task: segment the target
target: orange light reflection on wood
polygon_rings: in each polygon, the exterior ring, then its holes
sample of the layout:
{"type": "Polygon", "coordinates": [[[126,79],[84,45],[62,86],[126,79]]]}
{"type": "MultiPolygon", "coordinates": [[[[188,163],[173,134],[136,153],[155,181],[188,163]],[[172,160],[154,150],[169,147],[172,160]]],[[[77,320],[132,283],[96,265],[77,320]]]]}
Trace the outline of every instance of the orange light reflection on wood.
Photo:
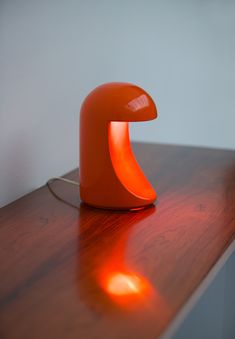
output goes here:
{"type": "Polygon", "coordinates": [[[151,309],[156,307],[156,304],[159,304],[157,300],[161,299],[157,292],[151,285],[146,278],[135,272],[123,270],[118,270],[120,271],[110,269],[110,272],[107,268],[106,274],[105,272],[99,279],[101,288],[103,291],[116,306],[121,307],[127,310],[136,310],[140,308],[147,308],[151,309]]]}
{"type": "Polygon", "coordinates": [[[128,274],[120,272],[116,272],[111,275],[107,282],[107,286],[106,289],[109,294],[118,296],[122,296],[142,293],[145,289],[145,285],[141,279],[141,278],[136,275],[132,274],[128,274]]]}

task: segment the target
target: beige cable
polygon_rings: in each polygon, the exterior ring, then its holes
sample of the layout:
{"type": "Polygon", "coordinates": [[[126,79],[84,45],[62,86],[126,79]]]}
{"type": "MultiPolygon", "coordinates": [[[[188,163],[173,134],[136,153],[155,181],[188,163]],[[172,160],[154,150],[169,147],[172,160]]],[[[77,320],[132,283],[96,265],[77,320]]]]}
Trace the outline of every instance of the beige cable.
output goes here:
{"type": "Polygon", "coordinates": [[[46,187],[47,186],[49,190],[55,198],[72,207],[78,209],[79,207],[65,200],[61,197],[54,191],[50,185],[55,181],[60,181],[74,185],[79,186],[80,186],[79,182],[78,182],[68,179],[61,177],[52,177],[54,178],[50,178],[46,183],[46,187]]]}

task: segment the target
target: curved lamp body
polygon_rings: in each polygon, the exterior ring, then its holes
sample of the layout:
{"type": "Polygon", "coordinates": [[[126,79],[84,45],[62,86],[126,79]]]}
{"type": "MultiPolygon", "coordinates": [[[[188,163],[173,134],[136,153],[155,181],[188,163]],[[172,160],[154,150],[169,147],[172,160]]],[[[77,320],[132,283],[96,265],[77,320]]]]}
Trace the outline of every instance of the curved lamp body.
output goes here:
{"type": "Polygon", "coordinates": [[[96,88],[87,96],[82,105],[80,115],[80,195],[82,200],[86,203],[93,206],[101,208],[118,209],[129,209],[140,208],[152,204],[156,199],[156,193],[144,175],[136,161],[132,152],[129,137],[128,121],[143,121],[155,119],[157,115],[156,107],[151,97],[142,89],[134,85],[126,83],[107,83],[96,88]]]}

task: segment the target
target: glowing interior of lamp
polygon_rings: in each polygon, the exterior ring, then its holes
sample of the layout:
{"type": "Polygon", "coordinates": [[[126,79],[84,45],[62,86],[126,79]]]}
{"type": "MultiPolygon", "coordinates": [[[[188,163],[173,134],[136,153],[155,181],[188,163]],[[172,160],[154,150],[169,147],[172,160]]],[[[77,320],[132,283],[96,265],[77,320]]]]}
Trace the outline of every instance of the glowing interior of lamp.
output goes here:
{"type": "Polygon", "coordinates": [[[126,188],[135,195],[143,199],[155,199],[155,192],[144,175],[137,162],[136,161],[131,148],[129,134],[128,122],[112,121],[109,126],[109,146],[110,154],[112,162],[115,172],[119,179],[126,188]]]}
{"type": "Polygon", "coordinates": [[[106,289],[109,294],[116,296],[123,296],[139,294],[144,290],[145,286],[145,285],[141,279],[137,276],[133,274],[127,274],[119,272],[117,272],[110,276],[107,282],[107,287],[106,289]]]}

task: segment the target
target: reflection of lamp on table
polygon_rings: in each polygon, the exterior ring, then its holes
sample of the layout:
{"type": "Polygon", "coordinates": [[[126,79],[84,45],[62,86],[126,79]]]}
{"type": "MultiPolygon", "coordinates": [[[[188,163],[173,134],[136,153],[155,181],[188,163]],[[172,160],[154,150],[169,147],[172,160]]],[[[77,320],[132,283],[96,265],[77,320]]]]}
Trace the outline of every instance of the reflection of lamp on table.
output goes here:
{"type": "MultiPolygon", "coordinates": [[[[115,317],[115,321],[120,321],[120,326],[124,326],[128,319],[134,316],[145,318],[145,326],[152,323],[156,317],[156,313],[163,322],[168,313],[165,301],[156,289],[152,287],[149,277],[146,276],[144,270],[138,265],[138,261],[131,255],[135,250],[129,241],[141,225],[146,222],[151,215],[157,211],[155,207],[148,208],[138,212],[126,212],[110,211],[107,216],[107,211],[93,209],[82,203],[80,207],[79,226],[78,281],[79,298],[92,313],[94,317],[103,314],[107,317],[115,317]],[[122,222],[112,233],[110,230],[110,224],[112,220],[116,223],[120,216],[122,222]],[[96,221],[92,226],[92,217],[93,213],[96,221]],[[124,311],[125,317],[121,317],[124,311]],[[126,224],[124,219],[126,214],[126,224]]],[[[139,323],[134,325],[141,331],[149,331],[139,323]]]]}

